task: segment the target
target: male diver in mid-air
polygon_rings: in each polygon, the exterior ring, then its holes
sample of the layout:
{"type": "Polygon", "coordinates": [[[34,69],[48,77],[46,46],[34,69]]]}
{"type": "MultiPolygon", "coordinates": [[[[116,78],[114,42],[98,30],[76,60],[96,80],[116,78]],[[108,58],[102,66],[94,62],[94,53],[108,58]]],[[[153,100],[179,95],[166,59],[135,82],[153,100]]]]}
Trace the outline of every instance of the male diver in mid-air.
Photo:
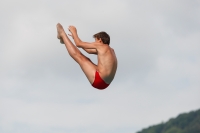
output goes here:
{"type": "Polygon", "coordinates": [[[114,50],[109,46],[110,40],[110,39],[109,35],[105,32],[100,32],[92,36],[95,38],[95,42],[90,43],[86,42],[83,42],[78,36],[77,32],[76,27],[72,26],[69,26],[68,30],[72,33],[67,35],[71,36],[74,39],[75,45],[73,44],[66,34],[61,24],[58,23],[57,26],[57,33],[58,31],[57,38],[61,40],[59,41],[64,44],[65,44],[66,47],[70,56],[78,63],[93,87],[99,89],[103,89],[107,88],[114,78],[117,68],[117,59],[114,50]],[[82,54],[78,48],[82,48],[84,50],[89,54],[96,54],[98,57],[98,64],[96,65],[88,58],[84,55],[82,54]]]}

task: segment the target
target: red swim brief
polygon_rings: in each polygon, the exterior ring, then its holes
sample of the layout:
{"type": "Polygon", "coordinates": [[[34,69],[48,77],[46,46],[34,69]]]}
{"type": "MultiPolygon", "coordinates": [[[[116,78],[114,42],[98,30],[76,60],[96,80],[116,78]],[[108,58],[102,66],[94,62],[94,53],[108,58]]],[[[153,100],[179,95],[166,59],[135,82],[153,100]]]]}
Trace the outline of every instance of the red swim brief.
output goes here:
{"type": "Polygon", "coordinates": [[[92,85],[94,88],[100,89],[104,89],[108,87],[110,85],[106,83],[105,82],[100,76],[98,72],[96,71],[95,75],[95,79],[92,85]]]}

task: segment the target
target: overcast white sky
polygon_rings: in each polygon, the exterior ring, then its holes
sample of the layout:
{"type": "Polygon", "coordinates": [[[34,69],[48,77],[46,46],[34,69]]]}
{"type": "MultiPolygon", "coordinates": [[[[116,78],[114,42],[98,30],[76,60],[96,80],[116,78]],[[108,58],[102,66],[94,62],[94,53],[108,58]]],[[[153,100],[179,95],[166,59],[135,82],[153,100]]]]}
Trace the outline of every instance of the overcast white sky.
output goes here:
{"type": "MultiPolygon", "coordinates": [[[[145,0],[141,1],[137,0],[75,0],[71,1],[67,0],[60,1],[52,0],[20,0],[16,1],[12,0],[1,0],[0,3],[0,133],[112,133],[133,133],[151,125],[157,124],[170,118],[175,117],[180,113],[192,111],[200,108],[200,16],[200,0],[145,0]],[[70,58],[64,46],[60,44],[56,37],[56,24],[59,22],[67,29],[69,25],[75,25],[82,40],[90,42],[94,41],[92,35],[100,31],[105,31],[111,35],[111,42],[110,46],[115,49],[118,60],[118,70],[115,78],[111,85],[105,90],[101,91],[93,88],[89,83],[81,70],[74,60],[70,58]]],[[[87,56],[96,63],[96,56],[92,55],[87,56]]]]}

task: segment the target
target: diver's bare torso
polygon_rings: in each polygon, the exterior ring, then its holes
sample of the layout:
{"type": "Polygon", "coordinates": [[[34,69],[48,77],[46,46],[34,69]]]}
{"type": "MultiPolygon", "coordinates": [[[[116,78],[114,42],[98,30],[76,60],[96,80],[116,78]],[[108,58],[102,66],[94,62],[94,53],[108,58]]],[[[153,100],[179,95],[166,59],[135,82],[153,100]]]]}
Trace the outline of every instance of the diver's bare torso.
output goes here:
{"type": "Polygon", "coordinates": [[[98,59],[97,70],[100,74],[101,78],[107,83],[109,84],[113,79],[115,75],[117,68],[117,60],[114,50],[108,45],[103,44],[98,50],[97,48],[98,59]]]}

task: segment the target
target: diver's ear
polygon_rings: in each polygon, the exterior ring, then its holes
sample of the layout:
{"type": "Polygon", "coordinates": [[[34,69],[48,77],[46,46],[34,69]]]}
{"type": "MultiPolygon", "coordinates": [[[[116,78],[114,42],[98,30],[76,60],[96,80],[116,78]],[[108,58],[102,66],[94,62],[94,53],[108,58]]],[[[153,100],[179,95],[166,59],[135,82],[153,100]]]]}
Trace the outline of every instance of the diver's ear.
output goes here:
{"type": "Polygon", "coordinates": [[[100,37],[99,42],[102,43],[103,43],[100,37]]]}

